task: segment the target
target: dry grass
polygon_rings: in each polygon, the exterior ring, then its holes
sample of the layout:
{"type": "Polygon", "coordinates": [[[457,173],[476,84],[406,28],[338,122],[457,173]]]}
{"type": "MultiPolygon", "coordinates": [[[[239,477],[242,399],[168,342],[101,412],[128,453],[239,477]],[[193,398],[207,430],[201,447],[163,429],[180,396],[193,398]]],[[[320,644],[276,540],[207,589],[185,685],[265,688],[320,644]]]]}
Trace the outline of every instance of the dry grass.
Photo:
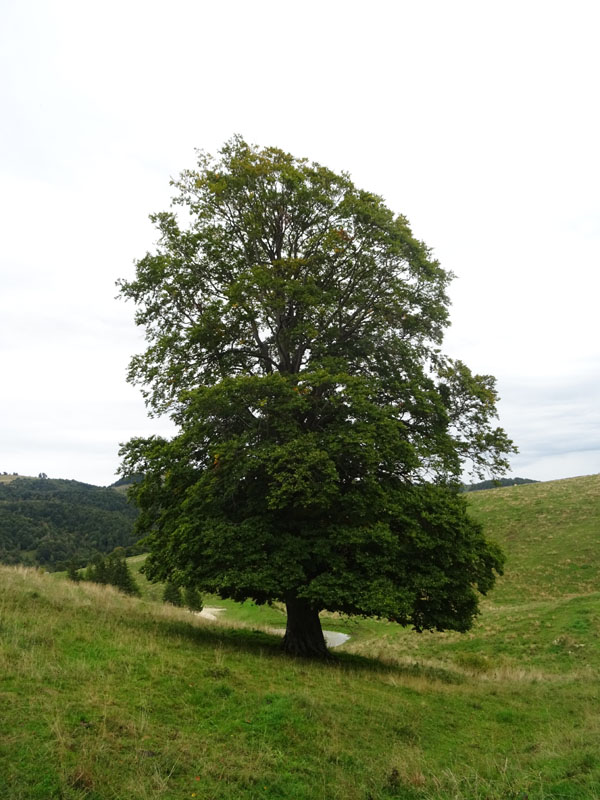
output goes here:
{"type": "MultiPolygon", "coordinates": [[[[542,532],[547,523],[537,507],[538,485],[497,490],[476,501],[480,510],[490,507],[491,533],[504,542],[516,570],[507,573],[504,587],[483,603],[481,616],[470,634],[415,634],[375,620],[328,619],[327,627],[346,631],[353,637],[332,663],[324,665],[283,658],[276,638],[258,630],[282,619],[279,610],[223,603],[229,610],[216,624],[177,608],[122,595],[110,587],[71,583],[35,570],[0,567],[0,779],[6,800],[166,800],[195,797],[199,800],[449,800],[600,800],[600,652],[600,598],[570,564],[578,559],[577,542],[589,548],[600,534],[589,507],[583,512],[575,501],[577,482],[558,487],[575,510],[564,523],[564,534],[542,532]],[[517,512],[538,559],[549,534],[566,558],[542,564],[559,578],[554,592],[542,585],[539,571],[526,580],[530,556],[523,533],[515,540],[508,537],[517,512]],[[534,494],[507,495],[513,489],[534,494]]],[[[582,481],[582,496],[592,505],[598,479],[582,481]]]]}
{"type": "Polygon", "coordinates": [[[5,483],[3,484],[9,483],[17,479],[18,478],[28,477],[30,476],[10,475],[4,475],[0,474],[0,484],[5,483]]]}

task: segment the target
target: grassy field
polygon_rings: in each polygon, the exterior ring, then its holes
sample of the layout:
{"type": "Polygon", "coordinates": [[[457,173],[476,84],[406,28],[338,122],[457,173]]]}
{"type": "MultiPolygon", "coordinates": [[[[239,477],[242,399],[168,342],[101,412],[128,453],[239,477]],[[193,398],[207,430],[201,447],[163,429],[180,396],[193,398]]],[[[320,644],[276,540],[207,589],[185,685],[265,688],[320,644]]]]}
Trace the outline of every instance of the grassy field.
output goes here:
{"type": "MultiPolygon", "coordinates": [[[[600,534],[600,475],[566,481],[506,488],[470,494],[473,511],[508,552],[507,573],[484,604],[476,626],[467,634],[417,634],[380,621],[324,617],[324,627],[349,633],[351,638],[328,664],[314,664],[282,657],[278,639],[260,629],[286,623],[281,609],[205,599],[226,609],[218,625],[158,602],[161,589],[141,581],[144,597],[134,600],[107,588],[71,583],[34,570],[0,569],[0,785],[7,800],[235,799],[350,800],[525,800],[600,799],[600,601],[597,550],[600,534]]],[[[129,561],[137,569],[142,557],[129,561]]]]}
{"type": "Polygon", "coordinates": [[[26,477],[27,476],[14,475],[10,474],[8,475],[4,475],[0,474],[0,483],[9,483],[17,479],[18,478],[26,477]]]}

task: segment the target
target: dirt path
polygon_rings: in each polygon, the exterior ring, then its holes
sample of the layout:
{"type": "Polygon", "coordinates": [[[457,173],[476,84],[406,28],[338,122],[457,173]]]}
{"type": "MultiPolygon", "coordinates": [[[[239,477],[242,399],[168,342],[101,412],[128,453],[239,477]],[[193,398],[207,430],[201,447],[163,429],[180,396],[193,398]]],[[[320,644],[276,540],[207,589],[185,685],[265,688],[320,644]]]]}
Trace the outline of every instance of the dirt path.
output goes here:
{"type": "Polygon", "coordinates": [[[206,606],[199,612],[199,616],[212,621],[217,621],[220,614],[226,610],[225,608],[221,607],[214,607],[206,606]]]}
{"type": "MultiPolygon", "coordinates": [[[[332,648],[340,646],[351,638],[348,634],[337,632],[324,630],[323,633],[328,647],[332,648]]],[[[214,607],[208,606],[203,608],[199,615],[204,618],[211,621],[218,621],[219,616],[227,609],[220,607],[214,607]]],[[[267,630],[271,633],[282,636],[285,634],[285,628],[270,628],[267,630]]]]}
{"type": "MultiPolygon", "coordinates": [[[[327,630],[323,630],[325,640],[328,647],[332,648],[340,646],[350,639],[350,636],[346,634],[327,630]]],[[[282,636],[285,634],[285,628],[269,628],[267,632],[282,636]]]]}

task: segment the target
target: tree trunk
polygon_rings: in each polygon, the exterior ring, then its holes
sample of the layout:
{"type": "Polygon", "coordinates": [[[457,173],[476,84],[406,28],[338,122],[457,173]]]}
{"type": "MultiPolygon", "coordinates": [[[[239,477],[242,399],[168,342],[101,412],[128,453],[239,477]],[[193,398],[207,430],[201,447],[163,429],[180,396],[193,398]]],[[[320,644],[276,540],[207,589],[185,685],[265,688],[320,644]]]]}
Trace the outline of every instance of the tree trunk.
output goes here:
{"type": "Polygon", "coordinates": [[[287,619],[286,632],[283,641],[283,647],[285,652],[291,655],[313,658],[327,658],[329,654],[325,641],[317,609],[309,605],[307,601],[293,597],[286,599],[287,619]]]}

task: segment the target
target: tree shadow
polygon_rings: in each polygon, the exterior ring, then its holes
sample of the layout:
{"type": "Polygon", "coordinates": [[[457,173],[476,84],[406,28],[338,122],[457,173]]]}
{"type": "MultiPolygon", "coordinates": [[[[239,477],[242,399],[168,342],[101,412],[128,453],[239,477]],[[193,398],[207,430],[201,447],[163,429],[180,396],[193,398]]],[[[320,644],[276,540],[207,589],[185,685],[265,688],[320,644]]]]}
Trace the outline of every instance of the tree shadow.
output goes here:
{"type": "Polygon", "coordinates": [[[260,657],[266,656],[279,660],[284,664],[298,664],[311,665],[353,673],[391,675],[400,678],[424,679],[430,682],[440,682],[446,684],[459,684],[465,682],[465,676],[450,669],[419,662],[400,662],[339,651],[330,650],[328,658],[318,659],[292,656],[284,652],[280,636],[253,627],[223,625],[211,622],[198,624],[191,621],[154,618],[141,621],[141,625],[154,634],[169,639],[180,639],[206,647],[215,648],[226,648],[237,653],[260,657]]]}

